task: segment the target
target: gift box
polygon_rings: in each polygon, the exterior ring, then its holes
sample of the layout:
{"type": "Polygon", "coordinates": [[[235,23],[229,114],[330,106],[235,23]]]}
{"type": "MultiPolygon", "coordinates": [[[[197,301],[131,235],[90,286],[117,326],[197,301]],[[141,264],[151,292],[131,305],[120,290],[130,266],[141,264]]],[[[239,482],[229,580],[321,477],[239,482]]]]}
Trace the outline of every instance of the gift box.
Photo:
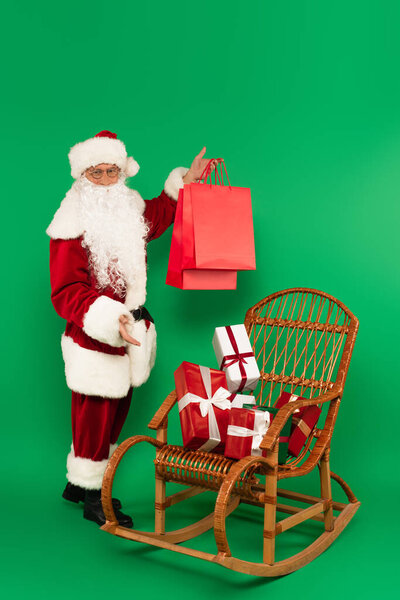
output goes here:
{"type": "Polygon", "coordinates": [[[260,374],[250,342],[244,324],[235,325],[216,328],[212,342],[219,366],[226,374],[228,389],[232,392],[239,392],[254,389],[259,381],[260,374]]]}
{"type": "MultiPolygon", "coordinates": [[[[286,422],[281,431],[279,439],[278,464],[284,464],[288,456],[288,448],[289,440],[292,428],[292,414],[286,422]]],[[[279,408],[273,407],[257,406],[256,409],[262,411],[266,411],[270,413],[270,422],[272,423],[276,415],[279,411],[279,408]]]]}
{"type": "Polygon", "coordinates": [[[250,395],[240,394],[231,394],[228,399],[229,399],[231,403],[231,407],[240,408],[242,408],[245,404],[250,405],[255,405],[256,403],[255,397],[250,395]]]}
{"type": "Polygon", "coordinates": [[[246,408],[238,408],[232,407],[230,412],[225,449],[224,453],[226,457],[237,459],[252,455],[261,456],[266,454],[258,448],[270,424],[270,415],[267,411],[262,411],[246,408]]]}
{"type": "MultiPolygon", "coordinates": [[[[304,399],[304,398],[298,395],[292,394],[289,392],[282,392],[276,403],[276,408],[280,408],[289,402],[294,402],[299,399],[304,399]]],[[[300,410],[301,409],[296,409],[294,414],[298,414],[300,410]]]]}
{"type": "Polygon", "coordinates": [[[224,449],[231,405],[229,398],[232,394],[226,389],[226,377],[224,372],[187,362],[183,362],[174,373],[183,441],[185,447],[192,449],[222,453],[224,449]]]}
{"type": "MultiPolygon", "coordinates": [[[[238,459],[251,455],[262,456],[266,456],[266,451],[261,451],[259,447],[264,436],[277,413],[278,409],[274,408],[248,405],[244,405],[243,408],[232,408],[230,412],[225,449],[225,456],[238,459]]],[[[279,440],[278,463],[285,464],[288,454],[288,446],[289,436],[292,425],[292,417],[290,417],[283,427],[279,440]]]]}
{"type": "MultiPolygon", "coordinates": [[[[300,453],[318,420],[322,410],[317,406],[310,406],[298,409],[293,413],[292,428],[289,440],[288,450],[291,455],[297,457],[300,453]]],[[[283,392],[276,403],[276,407],[279,408],[289,402],[293,402],[299,399],[304,399],[303,397],[292,394],[288,392],[283,392]]]]}

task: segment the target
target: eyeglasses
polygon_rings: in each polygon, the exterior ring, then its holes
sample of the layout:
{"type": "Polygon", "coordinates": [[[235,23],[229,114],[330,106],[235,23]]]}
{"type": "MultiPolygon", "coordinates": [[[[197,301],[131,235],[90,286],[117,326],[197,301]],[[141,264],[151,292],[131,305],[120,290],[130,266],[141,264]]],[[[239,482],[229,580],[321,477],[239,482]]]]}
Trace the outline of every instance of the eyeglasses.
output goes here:
{"type": "Polygon", "coordinates": [[[95,179],[101,179],[104,173],[106,173],[109,178],[115,178],[119,175],[120,169],[117,167],[112,167],[104,170],[102,169],[98,169],[88,170],[88,174],[95,179]]]}

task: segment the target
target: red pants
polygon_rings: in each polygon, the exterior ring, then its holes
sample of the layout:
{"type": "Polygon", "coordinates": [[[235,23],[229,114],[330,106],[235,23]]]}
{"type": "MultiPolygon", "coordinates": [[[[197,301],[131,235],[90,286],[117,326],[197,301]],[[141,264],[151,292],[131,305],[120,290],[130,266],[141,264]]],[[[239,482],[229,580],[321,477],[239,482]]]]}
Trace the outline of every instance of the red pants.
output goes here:
{"type": "Polygon", "coordinates": [[[115,399],[90,396],[72,392],[72,435],[74,451],[76,457],[88,458],[95,461],[107,460],[109,456],[110,445],[116,443],[129,410],[132,394],[132,388],[125,398],[115,399]]]}
{"type": "Polygon", "coordinates": [[[102,479],[110,454],[113,450],[127,416],[131,402],[132,392],[132,387],[126,397],[119,399],[105,398],[72,392],[72,429],[73,447],[67,458],[67,480],[86,489],[101,489],[102,479]]]}

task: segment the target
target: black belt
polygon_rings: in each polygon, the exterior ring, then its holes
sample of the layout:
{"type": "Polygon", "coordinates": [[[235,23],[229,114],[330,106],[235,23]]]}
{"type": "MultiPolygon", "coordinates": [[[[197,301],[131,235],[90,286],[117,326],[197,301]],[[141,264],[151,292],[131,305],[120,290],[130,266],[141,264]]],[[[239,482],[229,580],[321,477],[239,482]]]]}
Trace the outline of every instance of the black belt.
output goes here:
{"type": "Polygon", "coordinates": [[[143,319],[147,320],[153,323],[154,325],[154,320],[147,309],[146,310],[145,306],[140,306],[140,307],[134,310],[130,311],[135,321],[139,321],[143,319]]]}

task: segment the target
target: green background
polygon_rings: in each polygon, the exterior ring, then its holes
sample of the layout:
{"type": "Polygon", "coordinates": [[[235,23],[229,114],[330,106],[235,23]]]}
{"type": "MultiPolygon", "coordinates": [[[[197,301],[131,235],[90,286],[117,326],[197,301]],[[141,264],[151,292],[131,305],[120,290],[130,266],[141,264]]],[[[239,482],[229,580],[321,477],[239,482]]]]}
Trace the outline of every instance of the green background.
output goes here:
{"type": "MultiPolygon", "coordinates": [[[[400,4],[396,1],[293,1],[147,2],[28,2],[24,0],[2,7],[1,129],[3,278],[2,291],[2,480],[1,589],[13,597],[48,598],[129,597],[204,598],[226,593],[232,598],[307,596],[323,593],[326,598],[394,598],[397,578],[399,484],[396,459],[398,416],[397,380],[398,360],[400,129],[400,4]],[[158,330],[158,360],[149,382],[137,391],[122,437],[147,432],[147,422],[173,385],[173,371],[184,360],[215,366],[211,342],[214,326],[242,321],[246,309],[271,292],[289,287],[308,286],[326,291],[342,300],[360,319],[360,330],[332,445],[332,469],[347,479],[363,504],[350,525],[328,551],[297,573],[275,580],[254,579],[208,563],[108,536],[82,518],[81,508],[61,500],[70,435],[69,394],[65,384],[59,340],[64,324],[51,308],[48,267],[48,240],[44,232],[71,182],[67,158],[69,147],[105,128],[116,132],[143,168],[130,183],[146,198],[158,195],[171,168],[188,164],[204,144],[209,156],[224,156],[233,185],[252,187],[258,271],[239,274],[237,292],[183,292],[164,285],[171,231],[149,246],[148,307],[155,316],[158,330]]],[[[153,472],[151,452],[143,449],[127,457],[116,482],[117,491],[140,528],[151,527],[153,472]]],[[[256,512],[243,508],[242,518],[231,517],[232,544],[256,561],[261,545],[256,512]]],[[[213,508],[207,495],[171,512],[171,526],[187,523],[213,508]]],[[[314,525],[304,525],[278,538],[284,552],[294,552],[312,540],[314,525]]],[[[295,484],[300,488],[318,492],[315,474],[295,484]]],[[[196,542],[196,547],[215,550],[211,532],[196,542]]],[[[177,414],[171,418],[172,441],[179,439],[177,414]]]]}

